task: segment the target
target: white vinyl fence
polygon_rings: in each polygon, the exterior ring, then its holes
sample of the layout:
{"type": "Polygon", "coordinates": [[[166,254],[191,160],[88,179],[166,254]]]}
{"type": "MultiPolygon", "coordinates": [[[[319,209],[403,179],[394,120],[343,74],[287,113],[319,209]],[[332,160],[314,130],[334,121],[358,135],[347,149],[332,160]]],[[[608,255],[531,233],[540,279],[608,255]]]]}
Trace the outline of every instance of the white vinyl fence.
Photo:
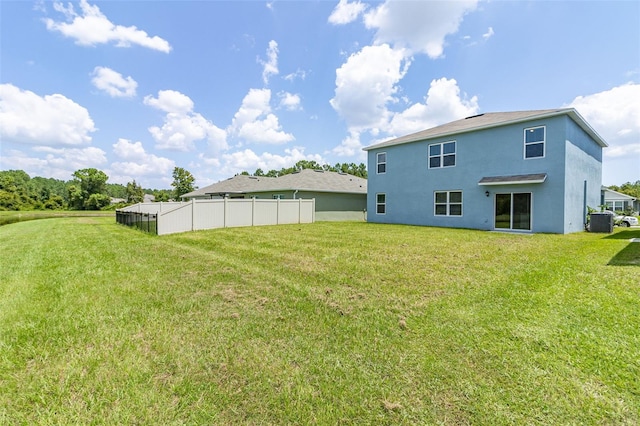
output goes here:
{"type": "Polygon", "coordinates": [[[141,203],[117,210],[118,223],[129,224],[128,215],[144,215],[148,218],[155,215],[157,235],[162,235],[190,231],[229,227],[253,226],[304,223],[313,223],[315,219],[315,199],[296,199],[292,200],[278,199],[228,199],[199,200],[193,199],[188,202],[158,203],[141,203]]]}

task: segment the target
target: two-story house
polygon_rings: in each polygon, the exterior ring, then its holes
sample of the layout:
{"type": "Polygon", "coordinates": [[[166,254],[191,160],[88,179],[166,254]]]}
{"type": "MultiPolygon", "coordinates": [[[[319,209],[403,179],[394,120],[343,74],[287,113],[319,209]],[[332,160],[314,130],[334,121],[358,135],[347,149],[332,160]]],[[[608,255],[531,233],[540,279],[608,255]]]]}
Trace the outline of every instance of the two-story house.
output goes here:
{"type": "Polygon", "coordinates": [[[371,222],[525,232],[568,233],[583,230],[588,206],[595,208],[601,203],[602,149],[608,145],[574,108],[480,114],[364,148],[368,153],[367,221],[371,222]]]}

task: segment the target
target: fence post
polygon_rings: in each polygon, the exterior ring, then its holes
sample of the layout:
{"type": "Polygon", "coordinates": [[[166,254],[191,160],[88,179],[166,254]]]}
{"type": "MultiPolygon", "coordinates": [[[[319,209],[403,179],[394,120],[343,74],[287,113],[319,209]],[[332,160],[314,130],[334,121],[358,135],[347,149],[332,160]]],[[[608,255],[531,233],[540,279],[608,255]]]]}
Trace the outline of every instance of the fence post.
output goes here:
{"type": "Polygon", "coordinates": [[[302,199],[300,198],[297,200],[299,201],[298,204],[299,209],[298,212],[298,224],[300,224],[302,220],[301,216],[302,214],[302,199]]]}
{"type": "Polygon", "coordinates": [[[191,201],[191,230],[194,231],[195,229],[195,198],[192,198],[191,201]]]}
{"type": "Polygon", "coordinates": [[[279,224],[280,214],[280,199],[278,196],[277,201],[277,211],[276,220],[276,224],[279,224]]]}
{"type": "Polygon", "coordinates": [[[252,226],[255,226],[256,205],[256,200],[254,196],[252,199],[252,226]]]}
{"type": "Polygon", "coordinates": [[[226,228],[227,226],[227,211],[228,209],[227,204],[228,198],[227,200],[226,194],[223,199],[224,200],[223,207],[223,228],[226,228]]]}

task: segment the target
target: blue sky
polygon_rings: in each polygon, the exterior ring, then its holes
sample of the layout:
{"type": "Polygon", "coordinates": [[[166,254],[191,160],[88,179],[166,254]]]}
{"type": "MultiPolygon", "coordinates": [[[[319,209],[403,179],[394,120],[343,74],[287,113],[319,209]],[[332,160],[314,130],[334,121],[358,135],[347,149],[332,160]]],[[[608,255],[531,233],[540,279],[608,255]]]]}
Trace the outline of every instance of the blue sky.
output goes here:
{"type": "Polygon", "coordinates": [[[603,185],[640,180],[640,1],[399,1],[372,2],[342,1],[153,1],[65,2],[0,1],[0,169],[22,169],[31,175],[69,180],[76,169],[93,167],[106,171],[110,183],[137,182],[148,188],[170,188],[173,167],[189,169],[201,187],[245,171],[279,169],[304,159],[323,163],[366,162],[364,146],[482,112],[574,107],[608,143],[603,162],[603,185]]]}

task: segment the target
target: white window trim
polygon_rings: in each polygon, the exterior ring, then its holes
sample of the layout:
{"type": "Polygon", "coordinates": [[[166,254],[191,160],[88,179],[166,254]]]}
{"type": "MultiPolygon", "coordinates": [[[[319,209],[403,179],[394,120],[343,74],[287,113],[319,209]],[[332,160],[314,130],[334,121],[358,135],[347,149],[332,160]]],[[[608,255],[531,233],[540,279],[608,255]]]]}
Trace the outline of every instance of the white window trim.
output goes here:
{"type": "Polygon", "coordinates": [[[463,217],[464,211],[464,196],[462,190],[435,190],[433,197],[433,212],[435,217],[463,217]],[[458,191],[461,195],[461,202],[450,203],[450,193],[458,191]],[[446,203],[440,203],[436,202],[436,193],[447,193],[447,199],[446,203]],[[453,205],[460,205],[461,215],[450,215],[450,206],[453,205]],[[445,214],[436,214],[436,205],[446,205],[446,209],[447,213],[445,214]]]}
{"type": "Polygon", "coordinates": [[[457,140],[450,140],[444,142],[429,144],[427,153],[428,161],[428,169],[434,169],[455,167],[457,163],[457,140]],[[444,166],[444,155],[454,155],[454,165],[444,166]],[[444,144],[448,144],[450,143],[454,143],[454,152],[445,154],[444,151],[444,144]],[[440,145],[440,154],[431,156],[430,152],[430,146],[440,145]],[[431,159],[436,157],[440,157],[440,166],[436,167],[431,167],[431,159]]]}
{"type": "Polygon", "coordinates": [[[501,192],[494,194],[493,199],[493,222],[494,220],[493,229],[496,231],[503,232],[526,233],[533,233],[534,217],[533,218],[534,210],[534,196],[533,192],[518,192],[512,191],[510,192],[501,192]],[[531,204],[530,209],[530,219],[529,223],[530,229],[517,229],[513,228],[513,219],[511,216],[510,223],[510,228],[495,228],[496,202],[496,195],[501,194],[505,195],[510,193],[511,199],[510,215],[513,213],[513,198],[514,194],[526,194],[530,194],[530,200],[531,204]]]}
{"type": "Polygon", "coordinates": [[[376,215],[386,215],[386,193],[376,193],[376,201],[375,199],[376,205],[376,211],[375,209],[376,215]],[[385,199],[383,204],[378,202],[378,197],[379,195],[383,195],[385,199]],[[384,213],[379,213],[378,210],[378,206],[379,206],[382,205],[384,206],[384,213]]]}
{"type": "Polygon", "coordinates": [[[387,157],[387,153],[385,152],[380,152],[376,154],[376,174],[386,174],[387,157]],[[383,172],[379,172],[379,165],[382,165],[380,164],[384,164],[385,168],[385,171],[383,172]],[[384,154],[385,158],[384,162],[381,162],[380,159],[379,159],[382,154],[384,154]]]}
{"type": "Polygon", "coordinates": [[[538,126],[533,127],[525,128],[523,134],[523,143],[524,141],[523,150],[523,156],[525,160],[532,160],[545,158],[546,154],[546,125],[538,126]],[[544,128],[544,133],[543,140],[534,142],[526,143],[526,135],[528,130],[533,130],[539,128],[544,128]],[[526,149],[528,145],[540,144],[540,142],[543,146],[543,155],[534,157],[527,157],[526,149]]]}

